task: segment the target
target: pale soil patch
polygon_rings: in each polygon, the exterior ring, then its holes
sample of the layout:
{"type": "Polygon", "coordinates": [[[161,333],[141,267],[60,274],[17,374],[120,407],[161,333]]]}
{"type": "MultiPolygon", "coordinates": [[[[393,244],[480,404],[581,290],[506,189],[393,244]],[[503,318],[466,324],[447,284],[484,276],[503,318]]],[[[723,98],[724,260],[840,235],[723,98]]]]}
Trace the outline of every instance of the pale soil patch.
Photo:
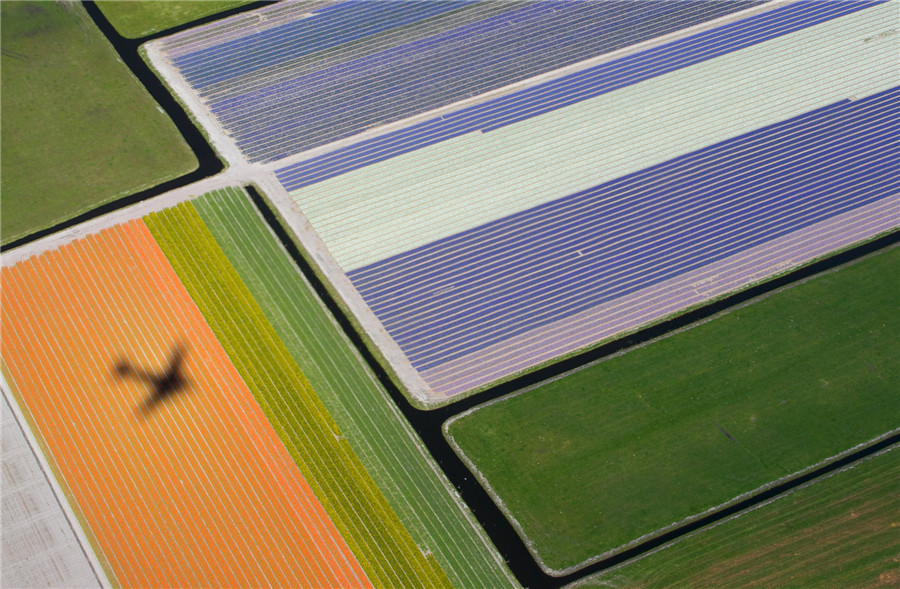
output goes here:
{"type": "Polygon", "coordinates": [[[12,408],[15,401],[8,399],[8,386],[4,381],[0,412],[2,416],[2,479],[0,483],[2,510],[0,514],[0,563],[0,587],[106,587],[110,586],[68,505],[43,459],[39,456],[40,450],[20,415],[12,408]]]}

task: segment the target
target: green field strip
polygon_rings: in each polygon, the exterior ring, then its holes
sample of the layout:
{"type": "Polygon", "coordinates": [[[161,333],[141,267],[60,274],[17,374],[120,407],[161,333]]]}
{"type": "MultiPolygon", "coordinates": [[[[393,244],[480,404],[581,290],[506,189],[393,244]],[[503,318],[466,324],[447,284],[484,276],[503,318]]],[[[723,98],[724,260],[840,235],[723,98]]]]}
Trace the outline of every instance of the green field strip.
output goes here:
{"type": "Polygon", "coordinates": [[[467,510],[379,382],[259,215],[244,192],[236,188],[208,194],[195,201],[195,206],[220,245],[352,446],[419,546],[435,555],[455,587],[498,587],[516,585],[504,563],[467,510]]]}
{"type": "Polygon", "coordinates": [[[622,567],[590,577],[575,586],[582,587],[650,588],[655,587],[855,587],[896,586],[900,580],[897,556],[900,546],[897,487],[900,476],[900,451],[895,449],[866,460],[852,468],[815,482],[773,502],[690,537],[622,567]]]}
{"type": "Polygon", "coordinates": [[[486,133],[474,132],[426,147],[293,191],[291,195],[343,269],[347,271],[622,176],[718,142],[852,96],[862,97],[900,83],[896,59],[900,36],[891,35],[869,42],[864,40],[896,26],[897,5],[892,3],[867,9],[513,124],[486,133]]]}
{"type": "Polygon", "coordinates": [[[480,407],[462,415],[445,428],[453,443],[502,503],[533,550],[551,569],[560,570],[578,565],[642,537],[702,513],[900,428],[897,392],[900,388],[900,316],[895,312],[900,283],[900,247],[894,247],[778,292],[694,327],[572,373],[528,391],[480,407]]]}
{"type": "Polygon", "coordinates": [[[201,2],[195,0],[183,1],[164,1],[139,2],[132,0],[99,0],[97,6],[118,32],[125,37],[137,38],[178,26],[249,3],[252,0],[205,0],[201,2]]]}
{"type": "Polygon", "coordinates": [[[308,482],[374,585],[378,587],[447,587],[451,584],[434,558],[423,555],[370,476],[252,296],[190,202],[149,216],[145,220],[169,260],[308,482]]]}

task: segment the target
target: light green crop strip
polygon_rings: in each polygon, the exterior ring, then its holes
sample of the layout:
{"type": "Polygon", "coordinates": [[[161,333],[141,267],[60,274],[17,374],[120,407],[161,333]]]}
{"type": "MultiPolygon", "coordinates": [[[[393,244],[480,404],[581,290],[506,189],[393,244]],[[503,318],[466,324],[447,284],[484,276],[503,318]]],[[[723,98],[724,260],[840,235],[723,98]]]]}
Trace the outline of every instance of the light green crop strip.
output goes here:
{"type": "Polygon", "coordinates": [[[381,385],[263,221],[243,191],[232,188],[209,193],[193,202],[204,221],[355,451],[418,545],[433,554],[456,588],[502,587],[515,585],[511,575],[466,508],[455,499],[452,489],[381,385]]]}
{"type": "Polygon", "coordinates": [[[375,587],[450,587],[450,581],[434,560],[423,555],[350,446],[237,273],[191,203],[183,204],[148,216],[145,221],[185,286],[312,489],[375,587]]]}
{"type": "Polygon", "coordinates": [[[640,83],[484,134],[475,132],[381,162],[293,192],[293,197],[344,270],[352,270],[395,254],[535,206],[848,97],[863,97],[898,84],[898,35],[880,35],[897,27],[897,3],[876,6],[640,83]]]}

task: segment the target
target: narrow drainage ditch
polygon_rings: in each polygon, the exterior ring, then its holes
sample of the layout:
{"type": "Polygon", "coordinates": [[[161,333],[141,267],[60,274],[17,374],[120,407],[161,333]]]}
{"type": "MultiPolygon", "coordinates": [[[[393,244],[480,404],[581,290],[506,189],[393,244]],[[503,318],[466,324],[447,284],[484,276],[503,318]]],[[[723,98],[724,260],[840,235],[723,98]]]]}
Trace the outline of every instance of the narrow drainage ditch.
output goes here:
{"type": "Polygon", "coordinates": [[[661,534],[613,555],[561,576],[551,576],[540,568],[521,538],[496,504],[449,444],[441,429],[446,420],[475,406],[557,377],[562,374],[635,346],[643,344],[796,282],[835,268],[900,242],[899,230],[811,264],[642,330],[440,408],[425,410],[414,407],[400,391],[370,351],[347,317],[287,232],[268,203],[253,186],[246,186],[252,201],[276,236],[388,392],[395,404],[420,437],[434,459],[458,492],[498,550],[516,579],[525,587],[559,588],[643,555],[677,539],[793,490],[818,478],[846,467],[900,442],[900,433],[895,434],[795,478],[773,486],[741,501],[661,534]]]}

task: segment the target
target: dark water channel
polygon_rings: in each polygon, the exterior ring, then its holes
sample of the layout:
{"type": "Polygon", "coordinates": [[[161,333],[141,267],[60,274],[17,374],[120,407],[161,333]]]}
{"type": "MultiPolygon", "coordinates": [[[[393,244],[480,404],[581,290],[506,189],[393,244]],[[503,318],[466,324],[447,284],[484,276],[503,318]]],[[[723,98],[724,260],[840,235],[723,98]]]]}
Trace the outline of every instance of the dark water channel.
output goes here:
{"type": "MultiPolygon", "coordinates": [[[[900,433],[735,504],[564,576],[554,577],[542,571],[511,524],[444,438],[441,427],[447,419],[477,405],[560,375],[634,346],[639,345],[795,282],[855,260],[865,255],[900,242],[900,230],[893,233],[694,310],[685,314],[499,385],[445,407],[427,411],[414,408],[393,383],[371,353],[264,199],[253,187],[247,187],[253,201],[295,262],[340,323],[341,327],[375,372],[397,406],[421,438],[433,457],[474,514],[522,586],[556,588],[627,561],[694,531],[745,510],[900,442],[900,433]]],[[[118,34],[93,1],[83,1],[88,14],[112,44],[121,58],[173,121],[198,159],[199,169],[186,175],[104,205],[48,229],[37,232],[3,246],[3,250],[14,248],[86,221],[214,175],[223,169],[224,165],[187,113],[139,55],[138,48],[145,42],[259,7],[269,2],[258,2],[233,9],[139,39],[127,39],[118,34]]]]}
{"type": "Polygon", "coordinates": [[[538,565],[515,530],[472,473],[450,446],[443,434],[442,427],[446,420],[472,407],[556,377],[587,364],[660,337],[785,286],[837,267],[900,242],[900,230],[815,263],[641,331],[476,394],[447,406],[431,410],[421,410],[411,405],[370,352],[344,313],[298,249],[265,200],[254,187],[246,187],[253,201],[288,252],[388,391],[394,402],[424,442],[429,451],[485,530],[520,583],[526,587],[556,588],[630,560],[690,533],[785,493],[829,473],[833,472],[900,442],[900,434],[896,434],[786,482],[771,487],[740,502],[679,527],[566,575],[557,577],[546,574],[538,565]]]}

